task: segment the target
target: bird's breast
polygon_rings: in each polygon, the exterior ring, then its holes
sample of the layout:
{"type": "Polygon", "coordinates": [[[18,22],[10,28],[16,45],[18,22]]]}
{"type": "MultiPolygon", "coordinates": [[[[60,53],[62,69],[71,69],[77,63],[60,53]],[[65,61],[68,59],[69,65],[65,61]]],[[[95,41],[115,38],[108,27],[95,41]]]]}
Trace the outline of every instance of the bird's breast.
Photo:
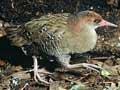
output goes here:
{"type": "Polygon", "coordinates": [[[68,41],[67,47],[70,53],[83,53],[89,51],[95,47],[97,39],[97,35],[95,31],[96,30],[88,30],[90,31],[85,32],[87,31],[83,32],[79,32],[81,33],[76,35],[76,34],[71,35],[66,41],[66,44],[68,41]]]}
{"type": "MultiPolygon", "coordinates": [[[[54,56],[61,54],[65,54],[74,53],[72,54],[77,53],[83,53],[89,51],[95,47],[97,39],[97,35],[95,31],[93,30],[94,31],[82,32],[80,34],[76,34],[71,32],[64,32],[64,35],[62,32],[62,35],[60,34],[53,38],[55,39],[51,40],[48,40],[48,44],[49,44],[47,47],[48,50],[46,50],[47,52],[48,53],[52,55],[56,55],[54,56]]],[[[47,45],[46,43],[45,47],[47,45]]]]}

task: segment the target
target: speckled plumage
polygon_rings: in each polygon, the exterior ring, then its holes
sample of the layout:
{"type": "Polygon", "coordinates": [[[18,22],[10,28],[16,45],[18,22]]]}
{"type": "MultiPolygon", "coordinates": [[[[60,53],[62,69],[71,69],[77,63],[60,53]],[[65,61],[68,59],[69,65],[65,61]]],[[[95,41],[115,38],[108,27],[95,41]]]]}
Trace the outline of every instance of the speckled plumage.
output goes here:
{"type": "MultiPolygon", "coordinates": [[[[62,13],[64,14],[51,14],[40,17],[42,18],[37,19],[27,22],[24,26],[20,26],[17,30],[11,32],[11,36],[9,32],[9,38],[11,39],[12,43],[13,44],[20,47],[28,45],[34,44],[33,46],[35,45],[37,51],[36,51],[35,55],[42,51],[43,52],[49,55],[52,55],[57,56],[72,53],[82,53],[90,50],[93,49],[96,43],[97,37],[96,32],[93,30],[87,30],[89,31],[82,30],[78,31],[73,28],[71,28],[72,26],[71,24],[75,24],[75,21],[79,20],[79,19],[85,18],[87,17],[83,16],[80,18],[79,17],[79,16],[74,17],[67,13],[62,13]],[[89,33],[94,32],[91,34],[89,33]],[[74,20],[74,23],[73,22],[74,20]]],[[[91,14],[91,12],[87,13],[86,12],[86,16],[93,17],[91,14]]],[[[102,17],[98,15],[99,19],[100,18],[102,17]]],[[[82,23],[81,26],[83,26],[82,23]]]]}

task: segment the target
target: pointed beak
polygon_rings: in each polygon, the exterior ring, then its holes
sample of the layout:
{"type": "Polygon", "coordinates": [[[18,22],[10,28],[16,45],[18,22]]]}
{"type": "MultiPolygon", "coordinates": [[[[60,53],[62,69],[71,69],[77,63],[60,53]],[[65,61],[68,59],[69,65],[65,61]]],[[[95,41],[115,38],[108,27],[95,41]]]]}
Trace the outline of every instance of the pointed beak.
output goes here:
{"type": "Polygon", "coordinates": [[[116,27],[118,26],[114,24],[107,21],[103,19],[99,24],[100,28],[102,26],[107,26],[116,27]]]}

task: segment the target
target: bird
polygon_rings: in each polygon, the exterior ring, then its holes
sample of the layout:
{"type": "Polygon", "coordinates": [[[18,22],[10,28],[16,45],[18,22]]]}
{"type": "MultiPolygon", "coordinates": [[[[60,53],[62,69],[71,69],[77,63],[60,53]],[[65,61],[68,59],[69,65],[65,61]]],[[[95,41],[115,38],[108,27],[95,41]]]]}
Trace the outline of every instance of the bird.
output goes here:
{"type": "Polygon", "coordinates": [[[39,74],[40,73],[42,73],[43,69],[42,70],[38,69],[38,64],[37,60],[43,52],[46,55],[54,56],[57,62],[63,67],[70,70],[72,69],[81,67],[81,66],[90,68],[91,69],[98,68],[96,65],[84,63],[72,64],[69,63],[71,58],[71,54],[79,53],[81,54],[87,52],[91,50],[95,47],[97,40],[97,34],[95,30],[99,27],[109,26],[113,27],[117,27],[117,25],[107,21],[108,20],[103,19],[101,15],[94,11],[87,10],[72,14],[68,13],[49,14],[42,16],[41,17],[27,22],[23,25],[18,26],[17,29],[12,29],[9,27],[6,28],[7,37],[11,42],[12,45],[16,46],[21,48],[26,55],[30,55],[33,57],[34,65],[33,72],[34,70],[34,77],[35,81],[41,81],[47,83],[47,82],[42,79],[39,74]]]}

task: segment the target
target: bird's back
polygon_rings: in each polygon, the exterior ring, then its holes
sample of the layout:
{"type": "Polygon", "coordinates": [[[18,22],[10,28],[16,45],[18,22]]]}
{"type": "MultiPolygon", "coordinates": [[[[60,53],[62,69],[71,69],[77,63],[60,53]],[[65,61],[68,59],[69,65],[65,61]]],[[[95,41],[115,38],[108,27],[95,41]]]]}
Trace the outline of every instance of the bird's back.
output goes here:
{"type": "MultiPolygon", "coordinates": [[[[35,52],[37,52],[37,54],[42,51],[43,52],[49,55],[57,55],[61,54],[62,51],[63,55],[65,53],[69,53],[69,51],[66,47],[68,46],[67,43],[63,43],[66,42],[68,42],[63,40],[67,35],[68,28],[67,23],[68,25],[67,21],[69,16],[69,14],[65,13],[63,14],[51,14],[43,16],[38,19],[33,19],[35,20],[30,21],[23,25],[19,27],[17,28],[19,29],[13,30],[15,29],[11,30],[7,30],[8,34],[8,38],[11,40],[13,45],[20,47],[27,46],[27,50],[29,46],[31,48],[33,48],[34,46],[35,52]],[[66,35],[64,35],[65,33],[66,35]]],[[[34,51],[31,49],[30,49],[30,50],[34,51]]]]}

